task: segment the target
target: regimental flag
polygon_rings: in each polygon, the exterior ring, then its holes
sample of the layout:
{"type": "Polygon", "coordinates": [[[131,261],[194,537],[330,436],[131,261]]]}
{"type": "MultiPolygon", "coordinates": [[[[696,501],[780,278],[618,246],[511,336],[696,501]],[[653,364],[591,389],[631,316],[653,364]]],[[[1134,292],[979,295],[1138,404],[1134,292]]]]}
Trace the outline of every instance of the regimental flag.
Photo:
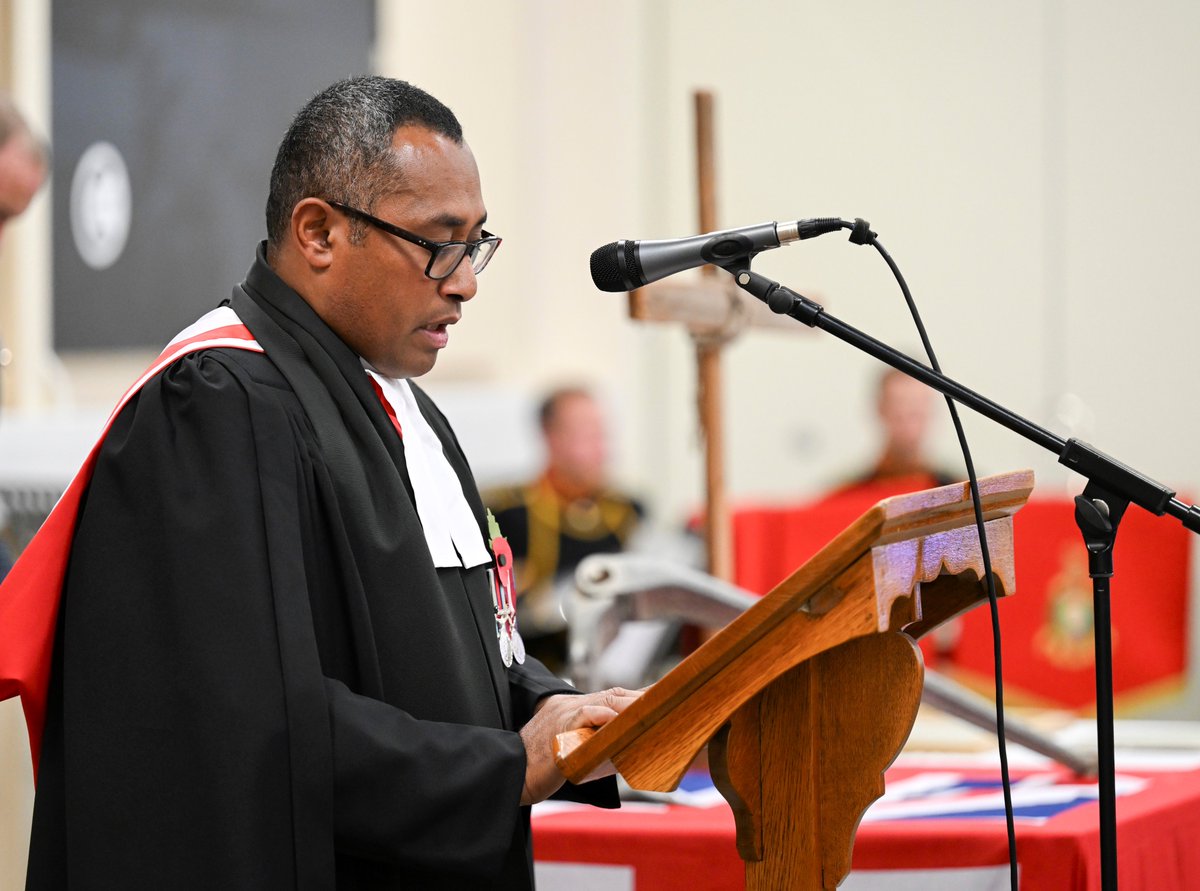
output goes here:
{"type": "MultiPolygon", "coordinates": [[[[1082,537],[1074,521],[1074,501],[1065,497],[1034,497],[1014,516],[1015,595],[1000,602],[1006,697],[1009,703],[1093,711],[1095,699],[1094,636],[1091,582],[1082,537]]],[[[1114,704],[1118,712],[1179,693],[1185,683],[1191,534],[1180,524],[1133,507],[1125,513],[1116,538],[1111,599],[1113,651],[1114,704]]],[[[735,582],[749,590],[766,593],[879,500],[899,493],[881,484],[846,492],[802,506],[741,509],[734,514],[735,582]]],[[[976,609],[935,631],[921,641],[927,664],[982,692],[993,693],[992,638],[989,610],[976,609]]]]}

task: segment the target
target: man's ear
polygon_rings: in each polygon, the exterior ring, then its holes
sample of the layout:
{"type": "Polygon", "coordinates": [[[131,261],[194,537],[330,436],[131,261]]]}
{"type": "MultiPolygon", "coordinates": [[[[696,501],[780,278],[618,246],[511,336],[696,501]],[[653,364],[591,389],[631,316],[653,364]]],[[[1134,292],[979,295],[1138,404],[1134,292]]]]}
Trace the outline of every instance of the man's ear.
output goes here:
{"type": "Polygon", "coordinates": [[[329,205],[320,199],[309,197],[299,202],[293,209],[289,234],[299,253],[313,270],[327,269],[332,263],[333,244],[340,240],[341,230],[344,226],[344,220],[333,214],[329,205]]]}

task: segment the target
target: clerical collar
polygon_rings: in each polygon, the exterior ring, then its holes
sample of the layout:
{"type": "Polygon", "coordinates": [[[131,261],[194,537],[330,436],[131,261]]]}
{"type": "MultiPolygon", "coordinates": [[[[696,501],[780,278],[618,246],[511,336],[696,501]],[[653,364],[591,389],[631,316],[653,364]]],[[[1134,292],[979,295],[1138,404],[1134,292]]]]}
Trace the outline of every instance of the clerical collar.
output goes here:
{"type": "Polygon", "coordinates": [[[440,440],[419,410],[408,380],[384,377],[363,361],[363,367],[379,387],[380,394],[395,415],[402,432],[404,456],[419,516],[429,550],[436,567],[471,567],[491,562],[480,528],[463,492],[461,482],[446,458],[440,440]]]}

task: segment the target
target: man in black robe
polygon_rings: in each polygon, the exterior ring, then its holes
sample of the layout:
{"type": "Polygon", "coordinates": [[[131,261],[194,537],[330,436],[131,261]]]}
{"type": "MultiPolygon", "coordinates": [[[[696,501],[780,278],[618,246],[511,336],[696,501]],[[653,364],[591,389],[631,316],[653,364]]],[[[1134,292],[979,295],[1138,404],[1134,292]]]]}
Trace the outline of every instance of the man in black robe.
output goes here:
{"type": "MultiPolygon", "coordinates": [[[[482,232],[485,213],[475,161],[450,110],[404,82],[371,77],[340,82],[313,99],[296,117],[278,152],[267,209],[268,239],[228,304],[266,353],[214,348],[189,354],[149,381],[119,414],[104,441],[80,511],[61,601],[42,746],[28,878],[28,888],[214,889],[337,888],[530,888],[532,884],[528,805],[555,793],[564,782],[550,754],[555,733],[605,723],[633,699],[625,690],[579,696],[534,660],[507,666],[501,656],[487,564],[471,566],[457,537],[462,566],[431,557],[426,505],[414,496],[410,429],[399,429],[373,378],[400,383],[429,371],[476,286],[476,275],[498,243],[482,232]]],[[[478,529],[485,519],[471,472],[448,424],[425,394],[412,385],[420,427],[434,432],[478,529]]],[[[560,792],[615,807],[615,789],[609,779],[560,792]]]]}

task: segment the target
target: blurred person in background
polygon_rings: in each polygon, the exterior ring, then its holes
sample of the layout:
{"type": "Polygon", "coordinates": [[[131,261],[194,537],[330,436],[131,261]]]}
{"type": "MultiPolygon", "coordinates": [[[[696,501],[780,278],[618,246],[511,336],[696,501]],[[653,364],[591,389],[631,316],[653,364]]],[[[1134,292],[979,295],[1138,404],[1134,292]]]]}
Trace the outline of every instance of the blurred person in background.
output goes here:
{"type": "Polygon", "coordinates": [[[581,387],[560,387],[542,400],[538,416],[545,449],[545,467],[537,478],[525,484],[496,490],[484,497],[511,545],[516,562],[519,620],[527,650],[554,671],[562,672],[566,665],[568,637],[561,599],[563,585],[569,583],[575,568],[587,555],[618,552],[627,547],[645,512],[639,502],[609,486],[607,424],[601,407],[591,392],[581,387]]]}
{"type": "Polygon", "coordinates": [[[860,489],[880,490],[880,497],[949,484],[960,477],[933,463],[926,454],[937,393],[925,384],[895,369],[888,368],[879,376],[876,397],[876,414],[882,438],[877,457],[870,469],[838,488],[834,494],[843,494],[860,489]]]}
{"type": "MultiPolygon", "coordinates": [[[[0,241],[9,222],[26,210],[48,175],[48,153],[43,143],[33,133],[25,120],[8,96],[0,92],[0,241]]],[[[13,563],[13,554],[9,543],[3,535],[8,529],[8,507],[0,500],[0,580],[6,576],[13,563]]]]}
{"type": "Polygon", "coordinates": [[[0,238],[9,221],[24,212],[47,177],[48,161],[45,146],[33,133],[8,96],[0,92],[0,238]]]}

